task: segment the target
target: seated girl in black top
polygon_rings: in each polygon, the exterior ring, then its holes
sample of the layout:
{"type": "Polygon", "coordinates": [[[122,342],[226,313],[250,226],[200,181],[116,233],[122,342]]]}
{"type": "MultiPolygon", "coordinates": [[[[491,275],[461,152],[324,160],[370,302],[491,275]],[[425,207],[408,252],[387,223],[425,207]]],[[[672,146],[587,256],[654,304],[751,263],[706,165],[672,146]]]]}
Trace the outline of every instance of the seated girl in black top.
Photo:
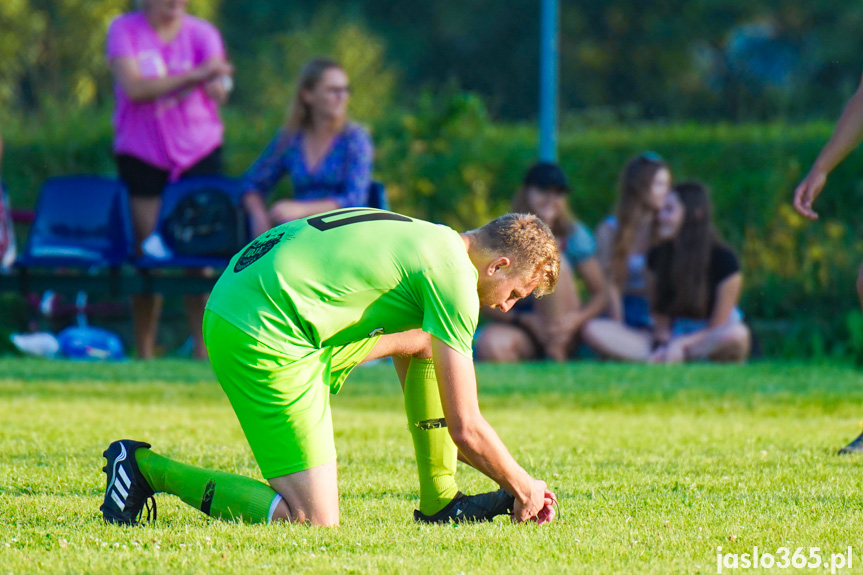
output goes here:
{"type": "Polygon", "coordinates": [[[737,307],[743,278],[736,255],[716,237],[712,224],[712,208],[707,189],[699,183],[685,183],[677,186],[667,197],[658,217],[657,235],[661,242],[651,249],[647,257],[649,276],[651,309],[654,325],[652,334],[630,330],[622,326],[607,325],[603,320],[596,320],[586,326],[595,350],[608,357],[632,361],[679,362],[692,360],[741,361],[749,355],[750,333],[737,307]]]}

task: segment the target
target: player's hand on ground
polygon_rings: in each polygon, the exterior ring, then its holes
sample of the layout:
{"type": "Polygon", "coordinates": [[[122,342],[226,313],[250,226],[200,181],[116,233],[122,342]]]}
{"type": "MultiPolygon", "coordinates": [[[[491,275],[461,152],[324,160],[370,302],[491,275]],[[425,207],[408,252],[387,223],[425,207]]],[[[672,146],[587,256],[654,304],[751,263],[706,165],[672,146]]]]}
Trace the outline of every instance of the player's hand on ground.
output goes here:
{"type": "Polygon", "coordinates": [[[826,173],[812,170],[797,187],[795,191],[793,205],[797,212],[809,219],[814,220],[818,218],[818,214],[812,209],[812,205],[822,190],[826,182],[826,173]]]}
{"type": "Polygon", "coordinates": [[[543,510],[546,500],[546,493],[549,493],[545,482],[540,480],[531,479],[531,489],[524,499],[516,498],[513,508],[512,517],[512,522],[521,523],[530,520],[538,515],[543,510]]]}
{"type": "Polygon", "coordinates": [[[552,522],[556,516],[556,511],[553,505],[557,505],[557,499],[555,494],[546,489],[543,507],[537,515],[530,519],[540,525],[552,522]]]}

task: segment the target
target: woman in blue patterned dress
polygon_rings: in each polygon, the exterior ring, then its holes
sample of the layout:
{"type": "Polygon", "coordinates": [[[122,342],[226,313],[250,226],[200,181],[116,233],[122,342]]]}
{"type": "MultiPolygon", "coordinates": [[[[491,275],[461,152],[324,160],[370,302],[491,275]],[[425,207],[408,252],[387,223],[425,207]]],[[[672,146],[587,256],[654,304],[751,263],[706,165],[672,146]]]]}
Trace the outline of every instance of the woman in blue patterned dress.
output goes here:
{"type": "Polygon", "coordinates": [[[277,133],[261,155],[243,177],[245,191],[244,204],[250,215],[253,236],[259,235],[274,225],[339,208],[365,205],[371,180],[373,148],[369,134],[360,126],[348,120],[347,109],[350,92],[347,74],[336,61],[321,58],[310,61],[302,70],[286,124],[277,133]],[[279,200],[267,209],[266,198],[281,178],[287,174],[293,185],[293,198],[279,200]]]}

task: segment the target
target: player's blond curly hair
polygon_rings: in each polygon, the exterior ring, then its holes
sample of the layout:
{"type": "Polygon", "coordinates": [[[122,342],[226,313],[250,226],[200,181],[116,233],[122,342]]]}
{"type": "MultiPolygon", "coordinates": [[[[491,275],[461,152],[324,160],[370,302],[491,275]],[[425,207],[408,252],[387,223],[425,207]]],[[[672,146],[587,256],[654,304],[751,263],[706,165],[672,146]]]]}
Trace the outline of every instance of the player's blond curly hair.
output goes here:
{"type": "Polygon", "coordinates": [[[550,229],[543,221],[533,214],[511,213],[493,220],[482,227],[471,232],[477,239],[480,246],[489,253],[508,257],[512,262],[514,274],[525,274],[532,280],[539,280],[538,286],[534,291],[534,295],[540,296],[553,292],[558,279],[560,264],[560,257],[557,243],[550,229]]]}

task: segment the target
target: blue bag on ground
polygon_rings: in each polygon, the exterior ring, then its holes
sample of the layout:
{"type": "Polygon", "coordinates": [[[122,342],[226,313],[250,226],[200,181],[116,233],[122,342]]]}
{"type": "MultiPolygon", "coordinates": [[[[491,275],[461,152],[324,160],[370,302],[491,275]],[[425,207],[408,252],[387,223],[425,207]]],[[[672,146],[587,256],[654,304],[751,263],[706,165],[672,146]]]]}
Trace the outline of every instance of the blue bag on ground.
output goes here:
{"type": "Polygon", "coordinates": [[[92,360],[120,360],[125,358],[122,342],[116,334],[103,329],[92,327],[69,327],[60,332],[58,336],[61,354],[71,359],[92,360]]]}

